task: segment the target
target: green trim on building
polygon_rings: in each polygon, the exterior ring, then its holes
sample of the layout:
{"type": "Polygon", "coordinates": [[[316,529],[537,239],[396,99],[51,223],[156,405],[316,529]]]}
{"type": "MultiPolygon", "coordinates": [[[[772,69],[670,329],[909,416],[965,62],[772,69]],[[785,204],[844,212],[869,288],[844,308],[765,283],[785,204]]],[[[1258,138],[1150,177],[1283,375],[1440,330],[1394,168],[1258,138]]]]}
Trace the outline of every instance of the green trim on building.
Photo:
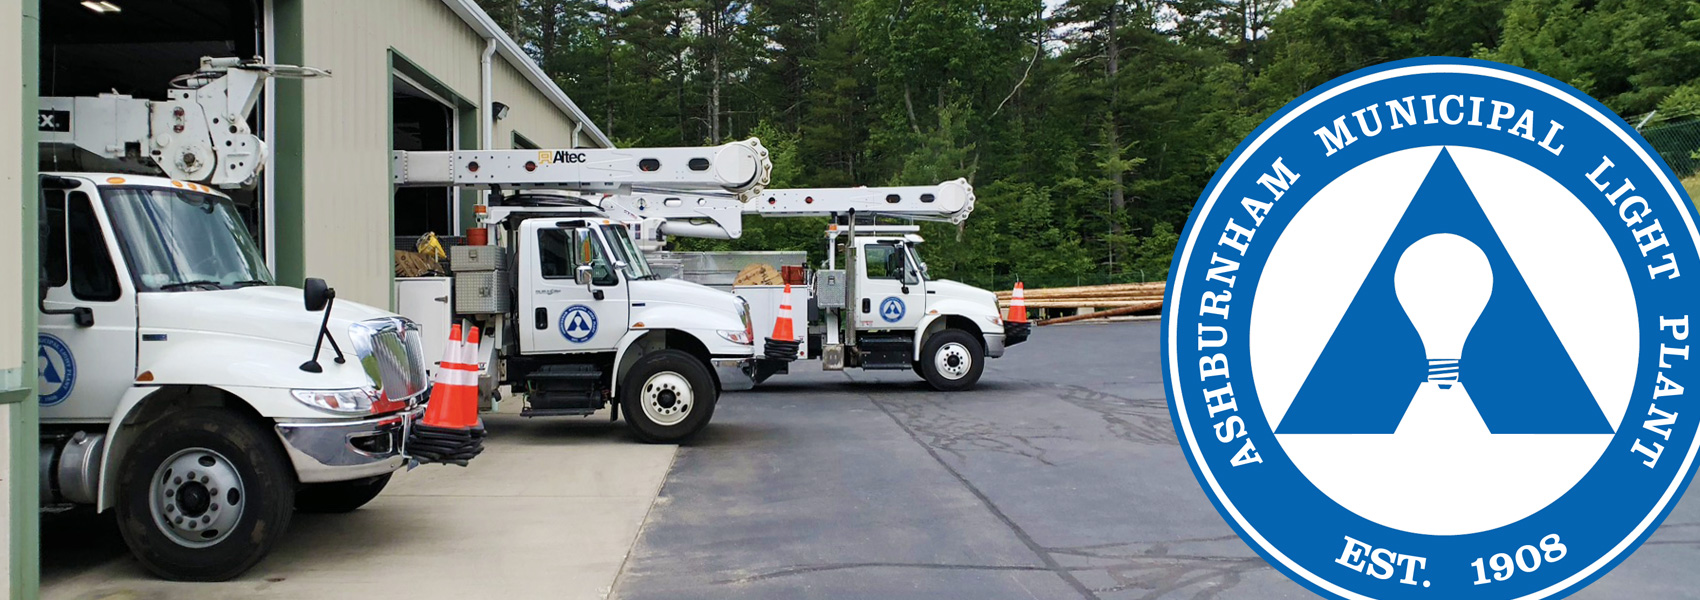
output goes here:
{"type": "MultiPolygon", "coordinates": [[[[395,77],[386,78],[387,97],[391,99],[386,105],[387,141],[386,148],[393,152],[395,148],[394,136],[395,128],[394,119],[395,77]]],[[[397,187],[395,183],[394,160],[386,160],[385,163],[390,184],[388,207],[388,238],[393,243],[395,235],[394,226],[397,187]]],[[[394,311],[400,307],[395,284],[394,267],[389,272],[389,310],[394,311]]],[[[386,56],[388,72],[395,73],[397,53],[392,47],[386,56]]]]}
{"type": "Polygon", "coordinates": [[[530,139],[516,131],[511,131],[511,149],[540,149],[541,147],[530,139]]]}
{"type": "MultiPolygon", "coordinates": [[[[26,398],[9,410],[10,451],[10,538],[9,590],[11,598],[30,599],[38,597],[40,584],[39,451],[39,406],[35,398],[34,381],[24,381],[26,398]]],[[[22,114],[14,117],[23,120],[22,135],[21,217],[17,234],[22,246],[21,260],[26,273],[32,273],[38,263],[38,149],[36,135],[39,100],[40,32],[40,0],[22,0],[22,31],[18,41],[22,46],[18,59],[23,60],[22,114]]],[[[38,313],[32,309],[38,303],[38,277],[25,275],[15,291],[21,295],[22,333],[23,357],[22,368],[25,375],[37,373],[38,339],[38,313]]]]}
{"type": "MultiPolygon", "coordinates": [[[[275,121],[274,142],[275,169],[265,176],[272,177],[274,196],[268,199],[273,204],[275,264],[277,281],[285,285],[300,286],[305,278],[305,233],[304,156],[305,139],[303,79],[280,78],[275,81],[275,121]]],[[[304,43],[304,0],[274,0],[275,62],[283,64],[305,64],[304,43]]]]}

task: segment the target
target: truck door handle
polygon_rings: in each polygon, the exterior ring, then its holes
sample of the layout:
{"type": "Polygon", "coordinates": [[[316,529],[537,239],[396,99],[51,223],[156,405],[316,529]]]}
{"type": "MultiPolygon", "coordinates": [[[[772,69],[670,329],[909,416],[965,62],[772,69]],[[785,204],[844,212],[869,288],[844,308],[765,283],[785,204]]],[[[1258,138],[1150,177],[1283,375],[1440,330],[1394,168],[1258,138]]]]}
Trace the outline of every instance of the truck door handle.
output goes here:
{"type": "Polygon", "coordinates": [[[862,312],[866,314],[871,312],[871,299],[867,298],[863,298],[861,301],[861,308],[862,312]]]}
{"type": "Polygon", "coordinates": [[[535,309],[534,322],[535,329],[542,330],[548,328],[547,321],[548,321],[546,308],[540,307],[535,309]]]}
{"type": "Polygon", "coordinates": [[[434,299],[436,301],[440,303],[446,303],[450,300],[448,296],[441,296],[443,297],[438,297],[434,299]]]}

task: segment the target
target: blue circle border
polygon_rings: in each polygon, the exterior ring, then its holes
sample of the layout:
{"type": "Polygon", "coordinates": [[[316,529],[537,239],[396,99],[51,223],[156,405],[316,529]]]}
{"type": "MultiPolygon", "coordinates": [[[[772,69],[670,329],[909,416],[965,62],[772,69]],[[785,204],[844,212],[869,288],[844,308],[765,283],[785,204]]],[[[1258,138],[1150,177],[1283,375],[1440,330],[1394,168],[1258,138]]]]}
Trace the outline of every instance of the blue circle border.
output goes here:
{"type": "MultiPolygon", "coordinates": [[[[1342,596],[1295,572],[1251,539],[1206,483],[1205,475],[1188,445],[1189,433],[1182,429],[1171,365],[1170,347],[1175,279],[1181,275],[1181,259],[1194,229],[1198,226],[1200,213],[1213,190],[1220,185],[1229,165],[1233,164],[1271,127],[1315,97],[1368,76],[1388,71],[1427,65],[1448,65],[1497,70],[1524,77],[1549,85],[1594,109],[1627,134],[1649,157],[1683,200],[1680,207],[1697,224],[1700,220],[1692,200],[1678,178],[1662,158],[1638,132],[1615,112],[1587,94],[1566,83],[1528,69],[1485,60],[1451,57],[1424,57],[1399,60],[1357,70],[1338,77],[1295,98],[1267,117],[1235,147],[1218,168],[1195,202],[1171,259],[1169,278],[1165,286],[1165,307],[1160,320],[1160,360],[1171,420],[1177,435],[1177,444],[1205,495],[1222,518],[1246,544],[1270,565],[1306,589],[1325,597],[1338,598],[1342,596]]],[[[1669,501],[1630,545],[1604,565],[1575,583],[1551,593],[1545,598],[1562,598],[1585,588],[1619,566],[1656,531],[1686,492],[1700,463],[1696,461],[1679,475],[1680,483],[1669,501]]]]}

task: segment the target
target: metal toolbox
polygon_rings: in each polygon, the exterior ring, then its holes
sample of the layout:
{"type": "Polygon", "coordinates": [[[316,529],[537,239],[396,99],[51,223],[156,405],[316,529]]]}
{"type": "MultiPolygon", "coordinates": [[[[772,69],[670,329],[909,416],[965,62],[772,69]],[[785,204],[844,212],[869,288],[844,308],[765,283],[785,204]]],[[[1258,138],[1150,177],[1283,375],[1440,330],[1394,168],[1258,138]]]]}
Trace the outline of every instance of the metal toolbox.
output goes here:
{"type": "Polygon", "coordinates": [[[455,312],[461,314],[484,314],[505,313],[510,310],[510,296],[507,289],[509,273],[505,269],[496,271],[458,272],[454,277],[454,297],[455,312]]]}
{"type": "Polygon", "coordinates": [[[814,290],[814,297],[819,308],[844,308],[846,300],[846,270],[820,270],[815,273],[814,290]]]}
{"type": "Polygon", "coordinates": [[[470,272],[495,271],[508,269],[507,256],[502,247],[486,245],[482,246],[454,246],[450,248],[450,267],[455,273],[470,272]]]}

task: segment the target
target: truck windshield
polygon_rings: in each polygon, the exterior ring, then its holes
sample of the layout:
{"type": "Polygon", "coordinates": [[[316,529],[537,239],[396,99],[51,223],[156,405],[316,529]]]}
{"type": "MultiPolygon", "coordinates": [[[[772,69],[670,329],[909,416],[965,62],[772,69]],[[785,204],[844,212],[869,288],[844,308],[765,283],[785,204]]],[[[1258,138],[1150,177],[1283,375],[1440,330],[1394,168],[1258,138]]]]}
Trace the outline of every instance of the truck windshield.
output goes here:
{"type": "Polygon", "coordinates": [[[615,225],[602,225],[604,236],[609,240],[617,259],[625,262],[624,274],[630,279],[653,279],[654,275],[642,254],[636,248],[631,240],[629,232],[626,227],[615,225]]]}
{"type": "Polygon", "coordinates": [[[101,188],[107,210],[138,287],[146,291],[171,291],[273,284],[273,279],[231,200],[219,196],[167,188],[130,186],[101,188]]]}

